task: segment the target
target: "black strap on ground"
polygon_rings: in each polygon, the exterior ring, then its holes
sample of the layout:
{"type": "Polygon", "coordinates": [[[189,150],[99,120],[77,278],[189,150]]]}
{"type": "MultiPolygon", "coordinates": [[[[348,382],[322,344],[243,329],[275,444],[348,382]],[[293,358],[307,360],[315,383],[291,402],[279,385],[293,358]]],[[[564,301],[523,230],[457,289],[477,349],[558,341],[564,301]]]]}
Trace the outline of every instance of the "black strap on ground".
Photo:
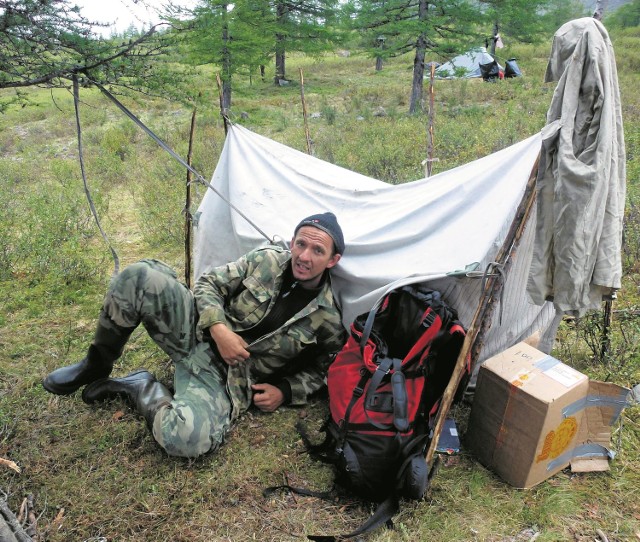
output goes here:
{"type": "Polygon", "coordinates": [[[83,152],[81,130],[79,110],[79,87],[77,75],[75,73],[72,78],[73,84],[73,91],[75,111],[78,145],[79,158],[82,178],[85,192],[90,208],[100,232],[103,238],[109,247],[114,261],[114,276],[118,274],[120,265],[117,253],[111,244],[101,225],[89,190],[84,167],[83,152]]]}
{"type": "Polygon", "coordinates": [[[268,487],[263,490],[263,496],[266,498],[271,496],[275,493],[282,490],[286,490],[302,496],[306,496],[315,497],[327,500],[331,498],[333,494],[332,491],[326,491],[326,492],[310,490],[306,488],[288,485],[289,484],[283,484],[281,485],[268,487]]]}
{"type": "Polygon", "coordinates": [[[160,146],[184,167],[193,174],[198,182],[204,185],[218,195],[226,204],[243,218],[259,233],[268,241],[273,244],[278,244],[275,240],[271,238],[263,231],[250,219],[207,181],[189,164],[163,141],[136,116],[103,86],[99,83],[95,81],[90,81],[106,96],[128,117],[160,146]]]}
{"type": "MultiPolygon", "coordinates": [[[[318,542],[332,542],[349,539],[372,531],[378,528],[385,523],[389,529],[393,527],[392,517],[399,511],[399,500],[395,492],[384,501],[379,504],[373,514],[359,527],[353,531],[347,534],[335,535],[307,535],[308,540],[312,540],[318,542]]],[[[292,486],[285,484],[267,488],[263,490],[263,496],[268,497],[281,490],[287,490],[302,496],[309,496],[319,498],[326,500],[332,500],[333,492],[331,491],[325,492],[315,491],[304,488],[292,486]]]]}
{"type": "Polygon", "coordinates": [[[399,501],[397,495],[394,493],[381,503],[378,506],[373,514],[357,529],[347,534],[337,535],[307,535],[308,540],[319,542],[334,542],[351,538],[370,532],[378,528],[384,524],[389,528],[393,528],[392,518],[399,510],[399,501]]]}

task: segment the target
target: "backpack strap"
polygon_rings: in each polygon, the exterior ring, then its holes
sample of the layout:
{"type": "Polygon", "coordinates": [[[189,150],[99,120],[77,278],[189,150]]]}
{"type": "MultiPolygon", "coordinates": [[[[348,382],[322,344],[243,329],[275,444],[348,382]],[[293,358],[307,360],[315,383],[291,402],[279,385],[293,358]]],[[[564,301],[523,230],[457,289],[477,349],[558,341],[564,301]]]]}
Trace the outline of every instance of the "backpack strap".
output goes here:
{"type": "Polygon", "coordinates": [[[335,461],[335,453],[333,450],[335,439],[334,435],[329,432],[328,421],[324,423],[320,430],[325,432],[325,438],[321,443],[317,444],[312,443],[306,428],[302,422],[298,421],[296,424],[296,428],[306,449],[311,456],[316,459],[325,463],[333,464],[335,461]]]}
{"type": "Polygon", "coordinates": [[[370,311],[363,327],[362,334],[360,340],[360,349],[363,350],[369,338],[377,312],[379,306],[375,305],[370,311]]]}
{"type": "Polygon", "coordinates": [[[389,529],[393,527],[392,517],[399,511],[399,499],[395,492],[384,501],[379,504],[375,511],[360,527],[348,534],[330,536],[322,535],[307,535],[308,540],[319,542],[334,542],[351,538],[367,533],[376,529],[385,523],[389,529]]]}
{"type": "Polygon", "coordinates": [[[267,498],[275,493],[280,490],[287,490],[293,493],[304,496],[309,496],[319,498],[326,500],[331,500],[333,495],[333,491],[327,491],[323,492],[310,490],[306,488],[291,486],[287,484],[282,484],[284,485],[273,486],[263,489],[263,497],[267,498]]]}
{"type": "MultiPolygon", "coordinates": [[[[367,382],[371,377],[371,375],[368,370],[363,370],[361,373],[361,377],[353,392],[352,397],[345,411],[343,422],[340,428],[343,436],[346,435],[347,426],[349,421],[351,412],[354,406],[357,401],[364,393],[364,389],[367,382]]],[[[369,389],[371,389],[372,385],[371,383],[369,389]]],[[[374,377],[376,376],[374,373],[374,377]]],[[[373,384],[373,378],[372,381],[373,384]]]]}
{"type": "MultiPolygon", "coordinates": [[[[407,432],[410,427],[407,410],[408,404],[405,376],[402,371],[402,360],[398,358],[379,358],[379,364],[371,379],[364,402],[364,411],[370,424],[381,430],[388,430],[394,427],[400,432],[407,432]],[[391,386],[393,399],[394,419],[393,426],[377,423],[369,417],[367,405],[385,376],[390,372],[393,367],[393,373],[391,377],[391,386]]],[[[427,345],[439,339],[443,335],[442,320],[438,312],[428,307],[422,317],[421,326],[423,330],[420,337],[404,358],[410,359],[424,350],[420,362],[428,355],[427,345]]],[[[371,310],[365,323],[361,343],[362,349],[371,331],[375,315],[375,310],[371,310]]]]}
{"type": "Polygon", "coordinates": [[[407,394],[405,376],[402,371],[401,366],[401,360],[394,358],[393,363],[394,367],[394,371],[391,377],[391,381],[394,413],[394,426],[398,431],[403,433],[408,431],[410,426],[410,421],[408,415],[408,398],[407,394]]]}
{"type": "MultiPolygon", "coordinates": [[[[397,362],[399,368],[401,361],[386,357],[380,359],[378,366],[371,378],[364,401],[364,411],[370,424],[379,429],[384,430],[391,429],[392,425],[381,424],[376,422],[370,418],[366,407],[368,400],[369,402],[385,376],[391,371],[392,366],[395,366],[397,362]]],[[[404,401],[406,405],[406,387],[404,390],[404,401]]],[[[370,373],[367,371],[363,371],[363,378],[370,373]]],[[[394,394],[394,403],[395,401],[395,392],[394,394]]],[[[346,415],[344,419],[348,419],[346,415]]],[[[349,405],[351,408],[352,404],[349,405]]]]}

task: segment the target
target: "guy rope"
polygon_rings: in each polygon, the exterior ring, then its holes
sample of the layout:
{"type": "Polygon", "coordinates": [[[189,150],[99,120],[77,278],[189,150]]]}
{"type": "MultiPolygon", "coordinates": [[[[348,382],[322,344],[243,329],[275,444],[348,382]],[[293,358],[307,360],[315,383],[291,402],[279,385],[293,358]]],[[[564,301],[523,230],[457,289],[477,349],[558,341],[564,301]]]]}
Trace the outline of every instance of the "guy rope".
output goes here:
{"type": "MultiPolygon", "coordinates": [[[[216,194],[234,211],[245,220],[270,243],[279,244],[277,240],[271,238],[253,221],[214,187],[198,172],[161,139],[99,82],[89,80],[94,85],[107,97],[129,118],[148,135],[163,149],[195,176],[195,181],[205,186],[216,194]]],[[[77,74],[73,74],[73,88],[79,151],[81,169],[85,190],[91,210],[101,233],[112,253],[115,264],[114,274],[119,273],[119,260],[117,254],[100,224],[95,208],[88,189],[84,167],[79,108],[79,87],[77,74]]],[[[225,124],[230,122],[228,118],[224,117],[225,124]]]]}

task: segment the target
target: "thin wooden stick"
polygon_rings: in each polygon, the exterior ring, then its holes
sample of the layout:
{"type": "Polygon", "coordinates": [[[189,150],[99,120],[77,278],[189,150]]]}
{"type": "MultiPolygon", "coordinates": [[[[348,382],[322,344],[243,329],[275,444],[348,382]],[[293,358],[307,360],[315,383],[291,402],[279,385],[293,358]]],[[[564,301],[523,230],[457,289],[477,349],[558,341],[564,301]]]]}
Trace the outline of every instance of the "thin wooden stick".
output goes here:
{"type": "MultiPolygon", "coordinates": [[[[192,179],[191,170],[187,169],[185,204],[185,284],[189,289],[191,286],[191,273],[192,253],[191,249],[192,227],[192,216],[190,211],[191,207],[191,185],[192,179]]],[[[197,107],[194,106],[191,119],[189,143],[188,147],[187,162],[191,167],[192,159],[193,145],[197,107]]]]}
{"type": "Polygon", "coordinates": [[[604,304],[603,313],[603,332],[601,342],[600,361],[603,362],[609,351],[611,342],[610,333],[612,318],[612,307],[613,299],[606,299],[604,304]]]}
{"type": "Polygon", "coordinates": [[[426,177],[430,177],[432,173],[434,146],[434,121],[435,115],[434,98],[435,90],[434,86],[435,70],[435,63],[431,61],[430,70],[429,99],[428,124],[428,135],[426,173],[426,177]]]}
{"type": "Polygon", "coordinates": [[[27,527],[25,530],[26,534],[30,537],[35,541],[38,540],[37,522],[37,518],[35,514],[35,509],[34,498],[32,494],[28,494],[27,499],[27,518],[28,522],[27,527]]]}
{"type": "MultiPolygon", "coordinates": [[[[525,192],[514,217],[511,228],[500,251],[496,257],[496,262],[503,265],[503,274],[505,282],[513,260],[512,256],[514,255],[527,223],[535,203],[535,184],[538,168],[539,156],[533,166],[525,191],[525,192]],[[511,244],[507,243],[511,238],[511,244]]],[[[498,296],[500,288],[504,285],[494,279],[493,284],[493,288],[488,299],[488,305],[471,352],[471,370],[473,371],[479,357],[486,333],[490,329],[495,299],[498,296]]]]}
{"type": "MultiPolygon", "coordinates": [[[[436,417],[436,421],[429,447],[426,456],[427,463],[431,464],[444,424],[469,358],[472,372],[475,365],[484,335],[491,325],[491,319],[497,296],[502,285],[496,276],[490,275],[487,280],[479,303],[453,370],[451,378],[442,398],[436,417]]],[[[503,275],[506,277],[514,255],[535,203],[535,181],[537,176],[539,160],[539,155],[534,164],[522,198],[515,215],[508,233],[494,261],[503,267],[503,275]]]]}
{"type": "Polygon", "coordinates": [[[222,82],[219,73],[216,74],[216,79],[219,92],[220,111],[223,118],[225,134],[226,136],[228,132],[228,124],[227,113],[224,107],[223,90],[222,82]]]}
{"type": "Polygon", "coordinates": [[[303,113],[303,117],[305,132],[307,150],[307,154],[312,155],[312,148],[309,129],[306,102],[304,92],[304,81],[303,72],[302,68],[299,68],[300,80],[300,88],[301,98],[303,113]]]}

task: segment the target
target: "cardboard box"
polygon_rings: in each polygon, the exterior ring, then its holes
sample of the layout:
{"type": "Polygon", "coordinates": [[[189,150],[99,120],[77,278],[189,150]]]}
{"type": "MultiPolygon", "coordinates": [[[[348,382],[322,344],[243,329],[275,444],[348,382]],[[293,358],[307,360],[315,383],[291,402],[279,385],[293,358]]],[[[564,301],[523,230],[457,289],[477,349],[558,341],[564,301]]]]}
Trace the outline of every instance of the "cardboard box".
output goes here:
{"type": "Polygon", "coordinates": [[[629,390],[614,384],[595,381],[552,357],[523,342],[488,360],[480,368],[465,443],[483,465],[497,473],[504,480],[515,487],[530,488],[570,465],[574,471],[599,471],[609,469],[611,425],[616,421],[625,405],[629,390]]]}

